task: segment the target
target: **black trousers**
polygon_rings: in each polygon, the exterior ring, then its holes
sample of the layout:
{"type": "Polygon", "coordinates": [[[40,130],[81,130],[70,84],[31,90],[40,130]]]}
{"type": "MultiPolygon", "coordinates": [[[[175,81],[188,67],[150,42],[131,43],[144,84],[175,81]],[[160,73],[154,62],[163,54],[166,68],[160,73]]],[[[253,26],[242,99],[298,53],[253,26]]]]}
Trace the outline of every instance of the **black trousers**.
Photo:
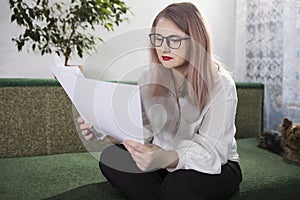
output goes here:
{"type": "Polygon", "coordinates": [[[181,200],[185,199],[192,200],[206,200],[211,199],[215,200],[220,199],[222,200],[229,199],[239,190],[239,185],[242,179],[241,169],[237,162],[230,161],[226,164],[222,166],[221,174],[214,175],[202,173],[194,170],[187,170],[183,169],[170,172],[165,169],[161,169],[149,172],[143,172],[139,170],[132,158],[123,145],[114,145],[107,148],[102,152],[99,164],[102,173],[112,185],[119,189],[122,192],[131,200],[181,200]]]}

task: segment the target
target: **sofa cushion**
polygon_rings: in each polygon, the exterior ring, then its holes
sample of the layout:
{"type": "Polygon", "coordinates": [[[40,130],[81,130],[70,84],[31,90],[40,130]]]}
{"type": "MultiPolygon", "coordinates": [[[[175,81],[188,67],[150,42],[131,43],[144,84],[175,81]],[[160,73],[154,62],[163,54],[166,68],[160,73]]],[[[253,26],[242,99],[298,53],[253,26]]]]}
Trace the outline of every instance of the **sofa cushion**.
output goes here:
{"type": "MultiPolygon", "coordinates": [[[[1,171],[0,182],[0,193],[1,199],[58,199],[71,200],[78,199],[125,200],[126,198],[115,188],[108,183],[99,171],[98,164],[98,159],[90,153],[71,153],[67,154],[63,154],[40,156],[17,158],[4,158],[0,159],[0,167],[1,171]]],[[[297,199],[300,195],[300,166],[284,159],[282,157],[257,147],[255,138],[237,139],[241,162],[240,160],[243,176],[243,180],[241,184],[239,194],[235,195],[232,199],[253,200],[274,200],[297,199]]]]}

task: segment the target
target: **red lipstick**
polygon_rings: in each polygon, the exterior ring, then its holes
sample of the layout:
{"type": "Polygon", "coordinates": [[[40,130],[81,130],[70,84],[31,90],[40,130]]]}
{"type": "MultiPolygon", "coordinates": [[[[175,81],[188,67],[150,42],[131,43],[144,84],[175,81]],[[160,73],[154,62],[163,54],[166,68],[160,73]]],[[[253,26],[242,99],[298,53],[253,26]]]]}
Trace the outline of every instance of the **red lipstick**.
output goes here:
{"type": "Polygon", "coordinates": [[[167,56],[162,56],[162,58],[164,61],[168,61],[174,58],[167,56]]]}

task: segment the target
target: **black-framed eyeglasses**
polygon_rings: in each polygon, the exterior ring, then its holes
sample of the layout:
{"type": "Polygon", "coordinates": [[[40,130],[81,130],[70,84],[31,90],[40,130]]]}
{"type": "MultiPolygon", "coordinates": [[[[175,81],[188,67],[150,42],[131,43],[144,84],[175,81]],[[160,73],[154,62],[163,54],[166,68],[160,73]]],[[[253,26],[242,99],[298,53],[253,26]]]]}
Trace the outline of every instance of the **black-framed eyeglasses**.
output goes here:
{"type": "Polygon", "coordinates": [[[182,41],[183,40],[187,40],[191,38],[189,37],[184,37],[176,35],[172,35],[165,37],[160,34],[154,33],[150,33],[149,36],[151,44],[155,47],[161,47],[164,41],[164,39],[166,39],[168,47],[170,47],[172,49],[176,49],[180,48],[182,41]]]}

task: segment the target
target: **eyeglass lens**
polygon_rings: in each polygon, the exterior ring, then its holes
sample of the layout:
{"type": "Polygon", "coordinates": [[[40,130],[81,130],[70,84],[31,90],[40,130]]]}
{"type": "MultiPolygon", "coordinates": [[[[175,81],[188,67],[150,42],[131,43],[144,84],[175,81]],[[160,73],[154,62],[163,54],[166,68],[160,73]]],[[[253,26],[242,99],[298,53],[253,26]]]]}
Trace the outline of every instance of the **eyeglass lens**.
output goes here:
{"type": "Polygon", "coordinates": [[[174,49],[178,49],[181,45],[181,41],[190,38],[183,38],[180,36],[173,35],[166,37],[163,36],[159,34],[149,34],[150,40],[153,46],[158,47],[162,46],[165,38],[167,43],[167,44],[170,48],[174,49]]]}

